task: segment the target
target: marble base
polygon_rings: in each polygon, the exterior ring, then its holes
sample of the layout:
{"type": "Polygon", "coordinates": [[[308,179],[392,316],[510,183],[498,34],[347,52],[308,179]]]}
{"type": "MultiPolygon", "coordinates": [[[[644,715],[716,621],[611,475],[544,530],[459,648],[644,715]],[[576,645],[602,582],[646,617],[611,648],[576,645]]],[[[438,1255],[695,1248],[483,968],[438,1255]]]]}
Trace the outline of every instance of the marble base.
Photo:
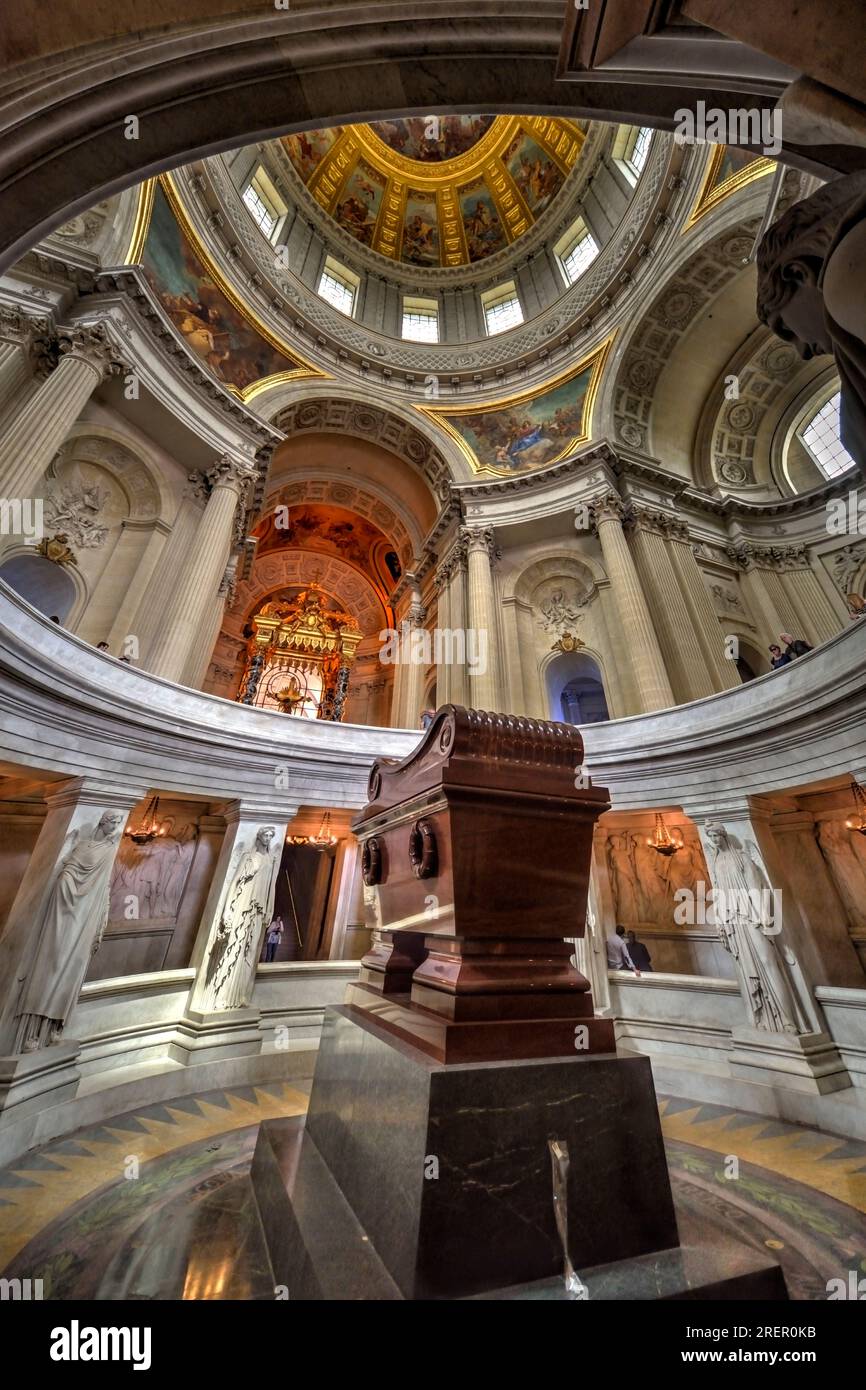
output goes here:
{"type": "MultiPolygon", "coordinates": [[[[646,1059],[607,1055],[444,1065],[391,1035],[349,1006],[326,1011],[300,1161],[305,1195],[318,1187],[328,1210],[348,1209],[403,1298],[460,1297],[515,1283],[559,1275],[563,1253],[554,1222],[549,1138],[567,1141],[571,1160],[568,1179],[570,1246],[575,1266],[587,1267],[677,1246],[678,1236],[650,1067],[646,1059]]],[[[290,1221],[299,1224],[302,1214],[296,1209],[290,1221]]]]}
{"type": "Polygon", "coordinates": [[[177,1034],[173,1047],[177,1059],[189,1064],[256,1054],[261,1051],[263,1039],[260,1023],[260,1012],[252,1007],[218,1012],[204,1013],[189,1009],[177,1027],[177,1034]]]}
{"type": "MultiPolygon", "coordinates": [[[[268,1121],[261,1125],[250,1175],[276,1287],[284,1289],[292,1301],[399,1301],[406,1297],[388,1271],[334,1179],[311,1137],[305,1134],[303,1117],[268,1121]]],[[[788,1295],[780,1265],[765,1254],[714,1232],[713,1244],[700,1244],[699,1232],[689,1232],[691,1238],[681,1246],[578,1271],[589,1301],[722,1300],[785,1301],[788,1295]]],[[[488,1289],[473,1297],[485,1300],[571,1301],[560,1273],[547,1279],[488,1289]]]]}
{"type": "Polygon", "coordinates": [[[81,1044],[70,1039],[36,1051],[0,1057],[0,1114],[5,1118],[21,1118],[31,1113],[72,1098],[76,1093],[82,1076],[76,1064],[81,1052],[81,1044]]]}
{"type": "Polygon", "coordinates": [[[740,1078],[779,1088],[785,1088],[816,1095],[823,1095],[851,1087],[851,1079],[833,1040],[825,1032],[796,1035],[749,1028],[733,1030],[733,1050],[728,1059],[731,1073],[740,1078]]]}

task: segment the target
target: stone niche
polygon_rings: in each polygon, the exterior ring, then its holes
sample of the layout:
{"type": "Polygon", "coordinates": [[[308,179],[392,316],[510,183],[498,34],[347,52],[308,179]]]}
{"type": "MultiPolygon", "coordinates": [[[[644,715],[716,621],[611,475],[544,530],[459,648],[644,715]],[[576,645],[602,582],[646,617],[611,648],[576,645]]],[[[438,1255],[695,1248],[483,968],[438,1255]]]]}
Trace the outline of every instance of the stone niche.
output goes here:
{"type": "MultiPolygon", "coordinates": [[[[86,977],[89,981],[184,967],[188,964],[225,829],[225,821],[200,802],[160,798],[159,817],[167,832],[142,845],[124,836],[117,855],[111,881],[109,919],[100,949],[93,957],[86,977]]],[[[130,815],[130,826],[140,823],[148,802],[141,802],[130,815]]]]}
{"type": "Polygon", "coordinates": [[[611,932],[617,923],[634,932],[650,951],[653,971],[734,979],[733,961],[724,949],[713,926],[674,920],[685,915],[682,909],[677,913],[676,891],[686,889],[696,892],[701,881],[709,892],[710,880],[698,831],[693,822],[682,813],[666,812],[663,819],[669,832],[679,831],[684,847],[669,857],[664,857],[646,843],[655,828],[655,813],[610,813],[603,818],[596,831],[594,858],[599,881],[608,889],[600,894],[604,931],[611,932]]]}

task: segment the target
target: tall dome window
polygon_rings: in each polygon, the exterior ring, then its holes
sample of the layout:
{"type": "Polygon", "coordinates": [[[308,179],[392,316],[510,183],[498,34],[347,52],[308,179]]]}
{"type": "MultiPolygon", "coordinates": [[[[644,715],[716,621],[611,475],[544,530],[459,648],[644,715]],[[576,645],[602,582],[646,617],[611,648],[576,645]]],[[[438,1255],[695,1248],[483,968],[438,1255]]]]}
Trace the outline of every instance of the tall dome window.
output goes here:
{"type": "Polygon", "coordinates": [[[855,466],[855,461],[848,452],[841,440],[839,419],[840,393],[837,392],[817,411],[799,431],[800,439],[821,472],[828,479],[840,476],[855,466]]]}
{"type": "Polygon", "coordinates": [[[277,191],[272,181],[260,165],[248,183],[242,194],[244,203],[262,232],[268,239],[273,241],[287,213],[287,206],[277,191]]]}
{"type": "Polygon", "coordinates": [[[594,237],[582,217],[576,221],[554,249],[566,284],[573,285],[598,255],[599,249],[594,237]]]}

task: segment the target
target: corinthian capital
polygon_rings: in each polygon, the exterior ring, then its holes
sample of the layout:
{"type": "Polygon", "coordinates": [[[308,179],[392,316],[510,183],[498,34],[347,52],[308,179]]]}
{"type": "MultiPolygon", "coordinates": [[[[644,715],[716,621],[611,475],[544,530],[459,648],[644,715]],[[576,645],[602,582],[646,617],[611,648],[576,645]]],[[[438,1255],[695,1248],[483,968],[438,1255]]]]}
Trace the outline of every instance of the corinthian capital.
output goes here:
{"type": "Polygon", "coordinates": [[[29,350],[36,340],[43,338],[50,333],[51,327],[48,318],[32,318],[18,310],[4,305],[0,307],[0,341],[19,345],[29,350]]]}
{"type": "Polygon", "coordinates": [[[121,371],[122,366],[118,359],[118,355],[101,325],[76,325],[71,328],[59,330],[57,344],[59,355],[86,362],[104,379],[121,371]]]}
{"type": "Polygon", "coordinates": [[[610,491],[593,499],[590,505],[590,517],[592,526],[597,529],[602,522],[616,520],[622,523],[626,517],[627,511],[624,501],[616,492],[610,491]]]}
{"type": "Polygon", "coordinates": [[[225,487],[233,490],[239,495],[246,490],[256,474],[255,468],[251,462],[224,454],[205,475],[212,489],[219,487],[225,487]]]}
{"type": "Polygon", "coordinates": [[[467,527],[460,532],[460,540],[466,548],[466,553],[471,555],[473,552],[486,551],[492,565],[501,558],[501,551],[496,542],[494,529],[487,527],[467,527]]]}

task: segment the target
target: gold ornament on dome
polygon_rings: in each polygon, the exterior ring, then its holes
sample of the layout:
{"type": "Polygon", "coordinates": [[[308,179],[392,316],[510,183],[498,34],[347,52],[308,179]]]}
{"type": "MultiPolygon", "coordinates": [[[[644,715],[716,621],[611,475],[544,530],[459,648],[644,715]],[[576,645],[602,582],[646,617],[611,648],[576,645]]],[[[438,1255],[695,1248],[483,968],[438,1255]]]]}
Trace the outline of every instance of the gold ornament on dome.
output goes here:
{"type": "Polygon", "coordinates": [[[425,116],[297,133],[281,139],[295,170],[322,209],[359,242],[391,260],[424,267],[448,267],[478,262],[514,243],[545,213],[578,159],[585,137],[579,125],[557,116],[425,116]]]}

